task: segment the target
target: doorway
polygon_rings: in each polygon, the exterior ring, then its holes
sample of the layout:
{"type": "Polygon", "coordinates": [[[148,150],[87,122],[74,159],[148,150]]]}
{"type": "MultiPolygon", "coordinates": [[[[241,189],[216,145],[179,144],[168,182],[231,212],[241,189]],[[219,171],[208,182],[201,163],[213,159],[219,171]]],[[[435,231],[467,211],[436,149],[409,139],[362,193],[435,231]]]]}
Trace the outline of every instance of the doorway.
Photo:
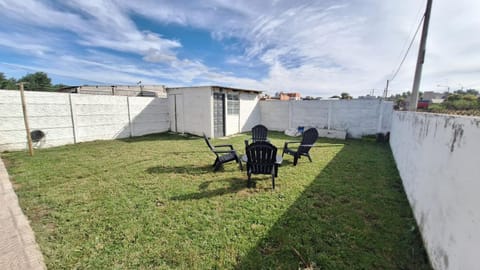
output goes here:
{"type": "Polygon", "coordinates": [[[225,94],[221,93],[214,93],[213,95],[214,99],[213,109],[214,115],[213,113],[214,131],[214,137],[218,138],[219,137],[224,137],[225,135],[225,94]]]}

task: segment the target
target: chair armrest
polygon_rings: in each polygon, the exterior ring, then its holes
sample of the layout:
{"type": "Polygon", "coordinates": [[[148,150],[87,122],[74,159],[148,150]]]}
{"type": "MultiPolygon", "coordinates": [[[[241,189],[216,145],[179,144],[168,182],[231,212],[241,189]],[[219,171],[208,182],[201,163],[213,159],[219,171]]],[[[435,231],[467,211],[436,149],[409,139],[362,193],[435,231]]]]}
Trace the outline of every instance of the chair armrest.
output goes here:
{"type": "Polygon", "coordinates": [[[216,153],[236,153],[236,151],[234,150],[215,150],[214,148],[213,152],[216,153]]]}
{"type": "Polygon", "coordinates": [[[284,145],[284,149],[287,148],[288,148],[288,144],[302,143],[300,142],[291,141],[289,142],[285,142],[284,145]]]}
{"type": "Polygon", "coordinates": [[[215,145],[214,148],[221,147],[228,147],[232,150],[234,150],[233,145],[229,144],[224,144],[226,145],[215,145]]]}
{"type": "Polygon", "coordinates": [[[267,138],[263,140],[262,138],[262,140],[258,139],[253,140],[252,138],[252,142],[269,142],[271,141],[267,138]]]}

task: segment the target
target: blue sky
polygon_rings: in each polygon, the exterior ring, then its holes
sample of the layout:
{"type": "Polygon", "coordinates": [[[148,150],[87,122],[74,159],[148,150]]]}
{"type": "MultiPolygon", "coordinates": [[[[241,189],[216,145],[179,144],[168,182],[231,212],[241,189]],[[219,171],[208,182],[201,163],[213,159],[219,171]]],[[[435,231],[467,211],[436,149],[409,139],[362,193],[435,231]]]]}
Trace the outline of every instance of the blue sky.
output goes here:
{"type": "MultiPolygon", "coordinates": [[[[169,86],[183,86],[211,84],[262,90],[272,93],[279,91],[296,91],[306,95],[327,97],[345,91],[355,96],[369,94],[373,88],[378,96],[399,63],[407,43],[420,19],[425,5],[425,0],[386,1],[382,0],[252,1],[207,0],[203,1],[115,0],[96,1],[90,0],[57,1],[51,0],[0,0],[3,21],[0,25],[0,72],[18,78],[28,73],[44,70],[56,83],[79,84],[134,84],[140,80],[144,84],[163,84],[169,86]]],[[[476,13],[480,10],[480,1],[472,0],[447,1],[439,0],[434,3],[421,90],[445,91],[447,86],[453,88],[480,88],[480,36],[473,33],[479,32],[480,20],[476,13]]],[[[390,88],[393,93],[410,90],[412,84],[418,40],[390,88]]]]}

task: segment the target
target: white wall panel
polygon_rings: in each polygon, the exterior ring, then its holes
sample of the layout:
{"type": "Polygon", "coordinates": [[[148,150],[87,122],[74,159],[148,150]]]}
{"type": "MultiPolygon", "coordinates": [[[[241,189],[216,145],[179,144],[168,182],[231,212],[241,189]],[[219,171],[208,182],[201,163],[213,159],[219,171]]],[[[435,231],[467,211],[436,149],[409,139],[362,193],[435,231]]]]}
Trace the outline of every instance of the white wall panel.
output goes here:
{"type": "MultiPolygon", "coordinates": [[[[37,92],[25,91],[30,130],[40,129],[46,134],[45,139],[34,145],[38,147],[48,147],[93,140],[123,138],[167,131],[169,126],[168,104],[166,99],[146,97],[129,97],[127,103],[127,97],[117,96],[104,96],[37,92]]],[[[27,145],[23,115],[19,91],[0,90],[0,151],[25,149],[27,145]]]]}
{"type": "MultiPolygon", "coordinates": [[[[43,131],[46,136],[38,146],[47,147],[73,143],[73,133],[69,101],[69,95],[61,93],[52,93],[25,91],[25,98],[27,105],[27,113],[29,117],[29,125],[31,131],[38,129],[43,131]]],[[[0,151],[11,150],[26,149],[27,143],[21,101],[19,91],[7,90],[0,90],[0,151]]]]}
{"type": "Polygon", "coordinates": [[[391,116],[393,109],[393,103],[379,100],[317,100],[314,101],[306,100],[304,101],[263,101],[259,102],[261,114],[261,123],[271,130],[276,130],[283,131],[289,128],[296,128],[299,126],[309,126],[321,129],[327,128],[330,123],[330,129],[347,131],[348,136],[356,138],[366,135],[376,134],[378,131],[385,132],[389,131],[391,120],[391,116]]]}
{"type": "Polygon", "coordinates": [[[270,130],[284,131],[289,128],[290,119],[289,112],[289,102],[279,101],[261,101],[259,102],[261,113],[261,123],[266,126],[270,130]]]}
{"type": "Polygon", "coordinates": [[[480,183],[479,179],[480,169],[478,156],[480,152],[480,118],[408,112],[394,112],[391,131],[390,144],[397,167],[402,179],[403,185],[423,237],[425,245],[434,269],[478,269],[478,260],[480,237],[480,183]]]}
{"type": "Polygon", "coordinates": [[[164,132],[169,130],[169,120],[168,99],[164,98],[131,97],[130,97],[128,98],[132,135],[133,136],[139,136],[148,134],[164,132]]]}
{"type": "Polygon", "coordinates": [[[260,110],[258,94],[240,93],[240,117],[239,121],[240,127],[240,132],[250,131],[252,127],[260,123],[261,121],[261,112],[260,110]]]}

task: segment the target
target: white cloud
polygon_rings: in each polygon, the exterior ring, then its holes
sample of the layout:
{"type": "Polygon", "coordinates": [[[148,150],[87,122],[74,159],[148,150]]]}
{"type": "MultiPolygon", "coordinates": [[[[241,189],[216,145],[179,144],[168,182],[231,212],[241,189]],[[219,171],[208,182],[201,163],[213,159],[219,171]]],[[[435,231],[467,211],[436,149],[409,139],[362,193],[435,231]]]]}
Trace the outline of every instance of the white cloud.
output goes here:
{"type": "MultiPolygon", "coordinates": [[[[159,60],[162,55],[162,60],[171,61],[175,56],[174,49],[182,46],[178,41],[165,39],[158,34],[148,31],[140,31],[125,11],[113,1],[85,1],[81,0],[63,2],[71,11],[61,11],[52,6],[48,5],[44,2],[30,0],[14,1],[2,0],[0,3],[4,15],[9,19],[13,19],[16,23],[43,28],[55,29],[72,32],[76,34],[77,38],[76,42],[83,45],[93,47],[100,47],[125,52],[129,52],[139,54],[147,58],[151,58],[159,60]]],[[[41,36],[37,35],[36,36],[41,40],[41,36]]],[[[30,35],[35,35],[33,31],[30,35]]]]}
{"type": "MultiPolygon", "coordinates": [[[[45,66],[66,75],[80,74],[100,80],[102,76],[117,81],[147,81],[185,85],[200,82],[276,91],[301,91],[304,95],[325,96],[347,91],[355,96],[366,94],[374,87],[378,95],[401,59],[400,51],[409,38],[424,8],[424,1],[411,0],[397,1],[368,0],[310,1],[242,1],[234,2],[226,0],[194,1],[160,1],[154,0],[132,1],[122,0],[61,2],[65,6],[61,9],[45,2],[29,0],[0,0],[0,6],[7,21],[17,25],[11,33],[0,33],[0,46],[32,54],[38,58],[39,68],[50,57],[59,57],[68,63],[74,63],[75,67],[52,62],[45,66]],[[132,18],[133,14],[140,15],[164,24],[175,24],[207,30],[218,41],[231,37],[241,41],[245,53],[225,56],[224,64],[255,69],[255,64],[261,62],[269,71],[259,80],[244,78],[219,70],[215,63],[204,63],[197,59],[178,59],[177,50],[182,47],[181,41],[164,38],[153,29],[145,31],[138,28],[132,18]],[[101,54],[87,49],[79,54],[69,50],[68,44],[62,44],[58,35],[51,33],[52,40],[41,39],[48,29],[67,31],[75,34],[74,39],[65,42],[75,42],[89,48],[103,48],[139,55],[142,62],[106,53],[101,54]],[[19,25],[24,25],[28,30],[37,29],[27,33],[21,33],[19,25]]],[[[422,82],[423,90],[442,90],[436,86],[448,82],[451,86],[480,87],[480,55],[476,52],[480,42],[480,37],[475,34],[480,24],[476,11],[480,9],[480,2],[472,0],[440,1],[434,3],[422,82]]],[[[397,77],[391,84],[392,91],[406,91],[411,88],[418,45],[417,40],[397,77]]]]}

